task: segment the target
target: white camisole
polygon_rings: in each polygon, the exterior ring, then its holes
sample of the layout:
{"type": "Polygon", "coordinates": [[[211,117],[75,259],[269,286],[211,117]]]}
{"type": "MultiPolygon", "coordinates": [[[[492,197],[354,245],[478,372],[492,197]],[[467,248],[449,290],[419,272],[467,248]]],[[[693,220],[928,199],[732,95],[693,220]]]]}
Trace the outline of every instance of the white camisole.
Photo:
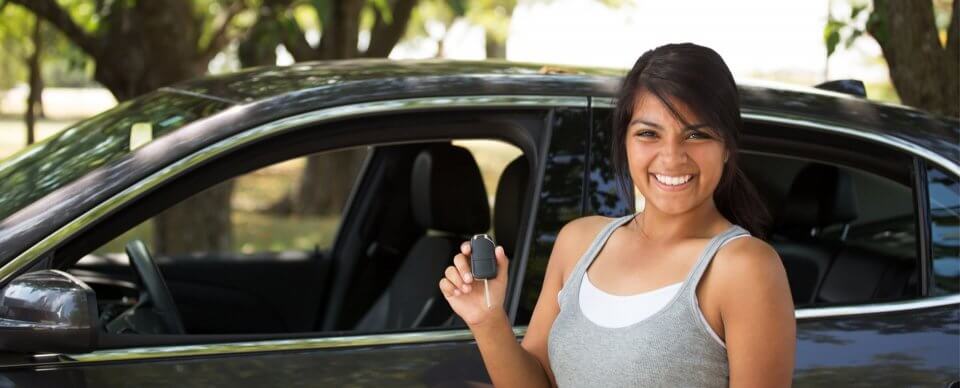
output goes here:
{"type": "MultiPolygon", "coordinates": [[[[657,312],[669,303],[680,289],[682,282],[675,283],[664,287],[633,295],[618,295],[610,294],[596,287],[589,279],[589,275],[585,272],[579,290],[579,303],[581,311],[591,321],[600,326],[611,328],[626,327],[642,320],[657,312]]],[[[721,247],[731,240],[748,235],[740,235],[732,238],[724,242],[721,247]]],[[[716,333],[711,333],[715,339],[723,345],[716,333]]],[[[701,312],[701,319],[705,320],[701,312]]]]}

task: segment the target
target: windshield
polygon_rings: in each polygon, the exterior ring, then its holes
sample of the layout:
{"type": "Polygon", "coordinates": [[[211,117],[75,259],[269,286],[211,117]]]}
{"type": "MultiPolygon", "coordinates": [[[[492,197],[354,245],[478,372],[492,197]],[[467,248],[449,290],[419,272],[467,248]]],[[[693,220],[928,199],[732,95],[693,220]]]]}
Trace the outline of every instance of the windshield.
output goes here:
{"type": "Polygon", "coordinates": [[[112,109],[91,118],[84,120],[21,151],[0,162],[0,221],[34,201],[88,173],[95,169],[129,154],[133,150],[149,141],[190,123],[230,107],[229,103],[171,92],[156,92],[122,103],[112,109]]]}

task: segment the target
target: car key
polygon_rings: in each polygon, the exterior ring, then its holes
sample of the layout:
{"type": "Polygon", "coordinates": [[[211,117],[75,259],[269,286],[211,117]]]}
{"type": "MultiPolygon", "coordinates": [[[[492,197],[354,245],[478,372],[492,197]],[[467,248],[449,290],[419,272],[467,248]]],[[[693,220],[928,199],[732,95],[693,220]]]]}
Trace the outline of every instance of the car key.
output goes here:
{"type": "Polygon", "coordinates": [[[491,307],[488,283],[488,279],[495,278],[497,273],[495,251],[496,244],[491,237],[486,234],[476,234],[471,239],[471,268],[472,274],[475,279],[483,279],[484,283],[484,291],[486,304],[489,309],[491,307]]]}

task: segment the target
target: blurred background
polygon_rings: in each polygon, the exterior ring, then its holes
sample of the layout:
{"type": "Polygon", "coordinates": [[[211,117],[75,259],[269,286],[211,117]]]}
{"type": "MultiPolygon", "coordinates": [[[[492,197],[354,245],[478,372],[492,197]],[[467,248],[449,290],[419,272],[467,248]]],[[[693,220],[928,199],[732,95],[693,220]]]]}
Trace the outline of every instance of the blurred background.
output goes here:
{"type": "MultiPolygon", "coordinates": [[[[957,3],[947,0],[813,0],[796,1],[740,0],[735,1],[647,0],[0,0],[0,160],[77,122],[144,93],[186,79],[258,66],[289,65],[297,62],[364,57],[403,59],[442,58],[466,60],[499,60],[628,69],[642,52],[666,43],[690,41],[713,48],[726,60],[736,79],[808,86],[835,79],[858,79],[865,83],[869,99],[907,105],[942,115],[960,116],[960,48],[957,3]]],[[[236,179],[224,189],[234,210],[227,217],[236,237],[265,231],[256,225],[274,225],[271,236],[235,238],[251,245],[231,247],[244,253],[268,249],[310,249],[333,237],[323,225],[334,225],[346,195],[298,203],[288,195],[317,173],[310,170],[312,156],[266,168],[236,179]],[[285,233],[277,214],[295,218],[297,227],[285,233]]],[[[478,157],[489,191],[494,192],[497,173],[520,151],[504,143],[481,140],[461,143],[478,157]]],[[[148,222],[132,231],[146,240],[156,233],[148,222]]],[[[363,153],[351,152],[347,158],[356,162],[363,153]]],[[[119,246],[103,248],[109,251],[123,251],[119,246]]],[[[172,242],[160,250],[174,251],[172,242]]]]}

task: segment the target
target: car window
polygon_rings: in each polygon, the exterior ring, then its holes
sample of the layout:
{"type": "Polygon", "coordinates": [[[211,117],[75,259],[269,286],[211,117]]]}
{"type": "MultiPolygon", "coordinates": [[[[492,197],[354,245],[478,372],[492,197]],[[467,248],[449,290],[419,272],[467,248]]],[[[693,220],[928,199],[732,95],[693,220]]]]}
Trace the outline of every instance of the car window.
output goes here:
{"type": "MultiPolygon", "coordinates": [[[[421,282],[423,273],[436,272],[426,278],[439,278],[456,253],[439,247],[456,248],[473,233],[489,233],[504,241],[518,229],[494,220],[498,197],[526,192],[527,180],[503,182],[505,170],[530,167],[519,148],[501,140],[465,139],[448,142],[412,142],[337,150],[283,161],[228,179],[182,201],[121,234],[83,258],[70,270],[89,283],[106,302],[100,307],[106,321],[113,320],[132,306],[138,296],[130,289],[121,298],[115,287],[96,280],[105,277],[135,282],[123,247],[136,238],[146,243],[161,270],[181,316],[186,334],[249,334],[323,331],[322,321],[329,308],[330,288],[335,281],[348,281],[337,324],[328,330],[368,333],[411,329],[410,317],[390,311],[395,308],[413,308],[416,328],[460,327],[433,281],[421,282]],[[474,209],[468,213],[487,218],[483,229],[466,232],[446,220],[423,228],[414,217],[411,190],[416,173],[414,159],[431,149],[457,149],[468,154],[455,159],[462,170],[472,163],[479,173],[473,182],[484,187],[473,199],[489,204],[489,215],[474,209]],[[336,250],[335,240],[346,222],[342,211],[348,197],[330,194],[330,169],[308,184],[316,185],[312,191],[302,190],[311,159],[338,166],[333,173],[346,174],[349,186],[335,191],[350,194],[356,184],[371,190],[350,214],[360,217],[339,243],[362,247],[355,252],[348,249],[336,250]],[[305,192],[319,193],[332,208],[298,205],[297,196],[305,192]],[[344,169],[347,160],[360,161],[368,158],[382,169],[363,174],[358,168],[344,169]],[[169,216],[190,218],[163,232],[159,228],[169,216]],[[404,225],[402,233],[395,230],[386,237],[378,228],[386,223],[404,225]],[[335,278],[348,262],[354,269],[349,277],[335,278]],[[229,205],[215,210],[217,200],[229,205]],[[224,218],[230,228],[222,228],[224,218]]],[[[471,200],[456,202],[432,200],[450,206],[471,206],[471,200]]],[[[436,208],[433,217],[446,217],[442,208],[436,208]]],[[[510,214],[518,216],[526,211],[520,205],[510,214]]]]}
{"type": "Polygon", "coordinates": [[[916,232],[916,209],[911,186],[849,166],[800,158],[745,151],[741,157],[742,167],[765,201],[775,218],[767,240],[778,252],[785,266],[796,306],[844,305],[911,298],[918,296],[919,266],[919,248],[916,232]]]}
{"type": "Polygon", "coordinates": [[[306,259],[309,255],[330,250],[341,219],[341,213],[356,179],[361,164],[370,151],[367,147],[361,147],[294,159],[270,165],[228,180],[197,194],[149,219],[94,251],[95,256],[125,260],[124,246],[134,238],[145,242],[159,261],[214,260],[279,260],[306,259]],[[331,176],[332,172],[321,167],[332,164],[346,166],[339,176],[331,176]],[[327,182],[338,180],[342,186],[334,191],[327,182]],[[226,206],[218,206],[220,201],[225,201],[226,206]]]}
{"type": "Polygon", "coordinates": [[[960,182],[957,177],[947,173],[936,167],[930,166],[927,170],[928,193],[930,210],[933,275],[933,295],[955,294],[960,292],[960,182]]]}

